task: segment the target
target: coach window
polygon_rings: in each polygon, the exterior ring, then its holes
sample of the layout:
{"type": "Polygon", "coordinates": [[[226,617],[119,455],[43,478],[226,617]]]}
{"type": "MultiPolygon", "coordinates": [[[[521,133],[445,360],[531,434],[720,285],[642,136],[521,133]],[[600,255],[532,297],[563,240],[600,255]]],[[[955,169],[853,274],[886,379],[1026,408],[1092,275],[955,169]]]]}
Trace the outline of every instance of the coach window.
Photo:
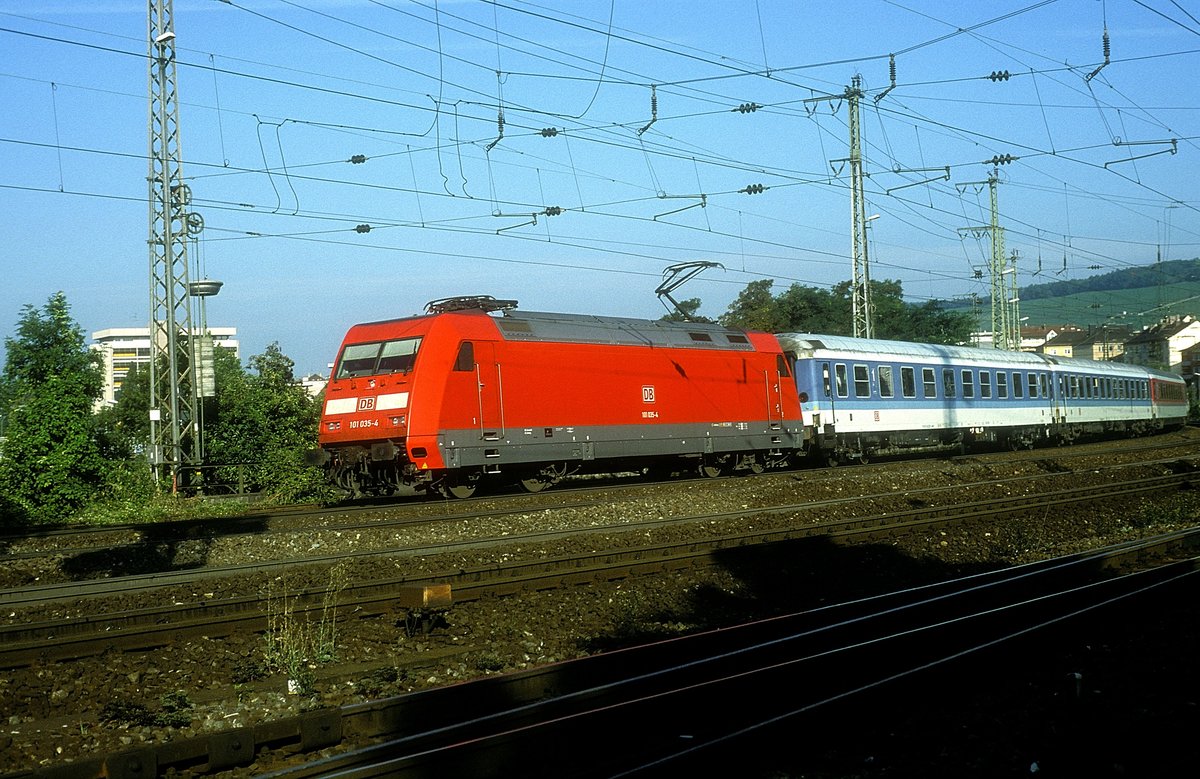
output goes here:
{"type": "Polygon", "coordinates": [[[1093,377],[1090,379],[1091,391],[1091,398],[1101,398],[1100,385],[1100,381],[1099,377],[1093,377]]]}
{"type": "Polygon", "coordinates": [[[979,374],[980,392],[980,397],[983,399],[990,399],[992,394],[991,375],[991,371],[981,370],[979,374]]]}
{"type": "Polygon", "coordinates": [[[953,369],[943,369],[942,377],[943,385],[943,394],[945,398],[953,398],[957,396],[953,369]]]}
{"type": "Polygon", "coordinates": [[[460,346],[456,359],[454,367],[454,371],[463,372],[473,371],[475,363],[473,352],[473,343],[469,341],[464,341],[460,346]]]}
{"type": "Polygon", "coordinates": [[[935,398],[937,394],[935,372],[933,368],[922,368],[923,384],[923,396],[926,398],[935,398]]]}
{"type": "MultiPolygon", "coordinates": [[[[1047,373],[1041,373],[1037,375],[1040,388],[1041,398],[1050,398],[1050,386],[1047,373]]],[[[1035,393],[1033,391],[1033,382],[1034,378],[1032,374],[1030,375],[1031,393],[1030,393],[1032,397],[1035,393]]]]}
{"type": "Polygon", "coordinates": [[[893,366],[879,366],[878,371],[879,392],[881,397],[886,398],[894,398],[893,373],[893,366]]]}
{"type": "Polygon", "coordinates": [[[966,369],[961,370],[962,394],[963,398],[968,399],[974,398],[974,376],[973,371],[966,369]]]}
{"type": "Polygon", "coordinates": [[[1037,375],[1033,372],[1029,372],[1027,375],[1028,389],[1028,397],[1035,400],[1038,396],[1038,384],[1037,375]]]}
{"type": "Polygon", "coordinates": [[[910,366],[901,366],[902,388],[903,397],[908,398],[915,398],[916,394],[915,379],[915,369],[910,366]]]}
{"type": "Polygon", "coordinates": [[[837,396],[843,398],[848,397],[848,385],[847,368],[845,364],[835,364],[835,380],[837,396]]]}
{"type": "Polygon", "coordinates": [[[1140,396],[1139,394],[1140,399],[1148,399],[1148,382],[1144,380],[1139,381],[1140,396]]]}
{"type": "Polygon", "coordinates": [[[996,375],[997,393],[997,397],[1000,399],[1008,399],[1008,374],[1003,371],[997,371],[996,375]]]}
{"type": "Polygon", "coordinates": [[[854,364],[853,369],[855,398],[869,398],[871,395],[869,372],[868,366],[863,364],[854,364]]]}

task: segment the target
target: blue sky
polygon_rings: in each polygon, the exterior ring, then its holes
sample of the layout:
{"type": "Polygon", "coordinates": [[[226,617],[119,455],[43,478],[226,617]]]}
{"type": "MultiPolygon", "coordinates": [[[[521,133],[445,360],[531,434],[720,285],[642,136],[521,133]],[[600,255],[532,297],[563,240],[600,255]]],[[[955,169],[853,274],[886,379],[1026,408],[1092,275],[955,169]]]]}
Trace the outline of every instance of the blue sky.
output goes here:
{"type": "MultiPolygon", "coordinates": [[[[238,327],[246,357],[276,340],[304,374],[324,370],[349,324],[419,313],[427,301],[463,293],[517,299],[523,309],[654,318],[665,311],[653,292],[668,264],[698,260],[721,262],[675,294],[703,299],[702,314],[719,316],[747,283],[761,278],[828,288],[851,275],[847,103],[838,97],[861,75],[864,148],[872,278],[900,280],[911,300],[986,295],[987,236],[958,229],[987,223],[989,160],[1004,154],[1018,159],[998,168],[1000,213],[1008,251],[1017,250],[1021,286],[1200,255],[1196,187],[1200,141],[1200,5],[1193,0],[1020,0],[1016,2],[727,0],[553,2],[439,0],[174,0],[183,169],[205,227],[190,257],[195,273],[226,282],[208,308],[209,323],[238,327]]],[[[125,0],[0,1],[0,334],[10,336],[24,304],[40,305],[61,288],[85,331],[143,325],[149,316],[147,169],[147,7],[125,0]]]]}

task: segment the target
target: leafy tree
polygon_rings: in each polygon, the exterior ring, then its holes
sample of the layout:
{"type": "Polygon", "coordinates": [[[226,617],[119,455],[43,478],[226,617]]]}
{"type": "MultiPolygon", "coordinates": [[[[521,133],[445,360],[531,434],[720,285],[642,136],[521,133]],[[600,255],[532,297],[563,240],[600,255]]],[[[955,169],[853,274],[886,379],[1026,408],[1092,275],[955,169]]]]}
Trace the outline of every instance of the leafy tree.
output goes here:
{"type": "Polygon", "coordinates": [[[99,356],[86,347],[83,332],[72,318],[65,295],[58,291],[39,309],[26,305],[17,326],[16,337],[6,339],[7,358],[0,379],[0,410],[5,418],[5,438],[0,456],[0,492],[6,496],[3,510],[8,520],[62,521],[102,492],[106,468],[91,409],[101,395],[103,381],[99,356]]]}
{"type": "Polygon", "coordinates": [[[678,302],[678,310],[669,313],[661,317],[661,321],[680,322],[693,322],[712,323],[714,320],[697,313],[702,301],[698,298],[690,298],[678,302]]]}
{"type": "MultiPolygon", "coordinates": [[[[772,332],[807,332],[849,336],[853,332],[850,282],[841,282],[829,290],[793,284],[777,296],[771,294],[772,279],[750,282],[720,319],[722,324],[772,332]]],[[[877,338],[948,344],[966,343],[974,323],[968,313],[945,310],[937,300],[916,304],[904,302],[901,282],[892,280],[871,282],[871,300],[874,313],[874,334],[877,338]]]]}
{"type": "Polygon", "coordinates": [[[114,406],[104,407],[96,417],[103,444],[112,457],[116,459],[135,457],[145,451],[150,443],[150,428],[148,411],[150,407],[149,384],[150,372],[148,367],[133,365],[121,385],[121,391],[114,406]]]}
{"type": "Polygon", "coordinates": [[[216,349],[217,399],[212,415],[206,415],[206,459],[209,463],[228,466],[218,476],[223,482],[236,478],[236,468],[241,468],[249,488],[264,490],[281,498],[297,498],[320,490],[320,473],[303,465],[302,456],[305,450],[315,448],[320,407],[293,378],[293,361],[283,354],[278,344],[273,342],[262,355],[252,356],[248,362],[254,373],[244,371],[230,351],[216,349]]]}
{"type": "Polygon", "coordinates": [[[771,294],[771,288],[774,282],[770,278],[750,282],[746,287],[730,305],[726,313],[720,317],[720,321],[724,326],[760,330],[771,332],[781,332],[787,329],[785,316],[780,308],[779,301],[771,294]]]}

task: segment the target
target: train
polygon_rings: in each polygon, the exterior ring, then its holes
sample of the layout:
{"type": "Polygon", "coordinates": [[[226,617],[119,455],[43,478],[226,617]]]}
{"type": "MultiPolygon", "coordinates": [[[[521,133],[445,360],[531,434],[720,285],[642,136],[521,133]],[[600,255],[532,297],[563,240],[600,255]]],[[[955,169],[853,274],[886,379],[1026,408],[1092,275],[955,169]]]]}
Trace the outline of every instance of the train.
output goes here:
{"type": "Polygon", "coordinates": [[[710,477],[794,466],[815,459],[830,463],[864,461],[880,455],[967,448],[985,444],[1029,447],[1049,441],[1067,443],[1088,434],[1148,433],[1182,425],[1189,409],[1184,382],[1173,374],[1130,365],[1065,359],[1037,354],[799,333],[774,334],[707,323],[518,311],[516,301],[464,295],[430,302],[422,315],[353,325],[343,339],[326,389],[316,450],[309,462],[322,466],[331,482],[354,496],[389,495],[407,491],[451,498],[468,498],[486,484],[512,484],[536,493],[572,474],[592,472],[695,473],[710,477]]]}
{"type": "Polygon", "coordinates": [[[1016,450],[1046,443],[1069,444],[1084,436],[1144,435],[1184,425],[1189,405],[1185,383],[1179,375],[1129,364],[1059,357],[1035,353],[810,334],[789,333],[777,335],[783,349],[793,362],[803,416],[810,433],[810,452],[830,462],[864,461],[874,456],[967,449],[984,445],[1003,446],[1016,450]]]}

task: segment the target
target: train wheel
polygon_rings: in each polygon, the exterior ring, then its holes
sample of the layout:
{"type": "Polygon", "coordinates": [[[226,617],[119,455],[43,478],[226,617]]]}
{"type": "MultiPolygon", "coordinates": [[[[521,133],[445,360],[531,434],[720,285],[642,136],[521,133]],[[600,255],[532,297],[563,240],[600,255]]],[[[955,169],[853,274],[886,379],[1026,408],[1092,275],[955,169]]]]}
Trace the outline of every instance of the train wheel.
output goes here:
{"type": "Polygon", "coordinates": [[[751,473],[755,475],[762,474],[766,469],[765,457],[758,454],[754,454],[748,463],[748,468],[751,473]]]}
{"type": "Polygon", "coordinates": [[[528,493],[538,493],[559,482],[566,475],[568,468],[565,463],[560,466],[548,466],[533,474],[528,478],[521,479],[520,484],[528,493]]]}
{"type": "Polygon", "coordinates": [[[708,478],[716,478],[726,473],[729,465],[729,456],[722,457],[702,461],[699,467],[698,471],[701,476],[708,478]]]}
{"type": "Polygon", "coordinates": [[[441,491],[446,497],[456,499],[466,499],[471,497],[475,494],[478,484],[480,475],[476,473],[449,473],[444,479],[441,486],[441,491]]]}

